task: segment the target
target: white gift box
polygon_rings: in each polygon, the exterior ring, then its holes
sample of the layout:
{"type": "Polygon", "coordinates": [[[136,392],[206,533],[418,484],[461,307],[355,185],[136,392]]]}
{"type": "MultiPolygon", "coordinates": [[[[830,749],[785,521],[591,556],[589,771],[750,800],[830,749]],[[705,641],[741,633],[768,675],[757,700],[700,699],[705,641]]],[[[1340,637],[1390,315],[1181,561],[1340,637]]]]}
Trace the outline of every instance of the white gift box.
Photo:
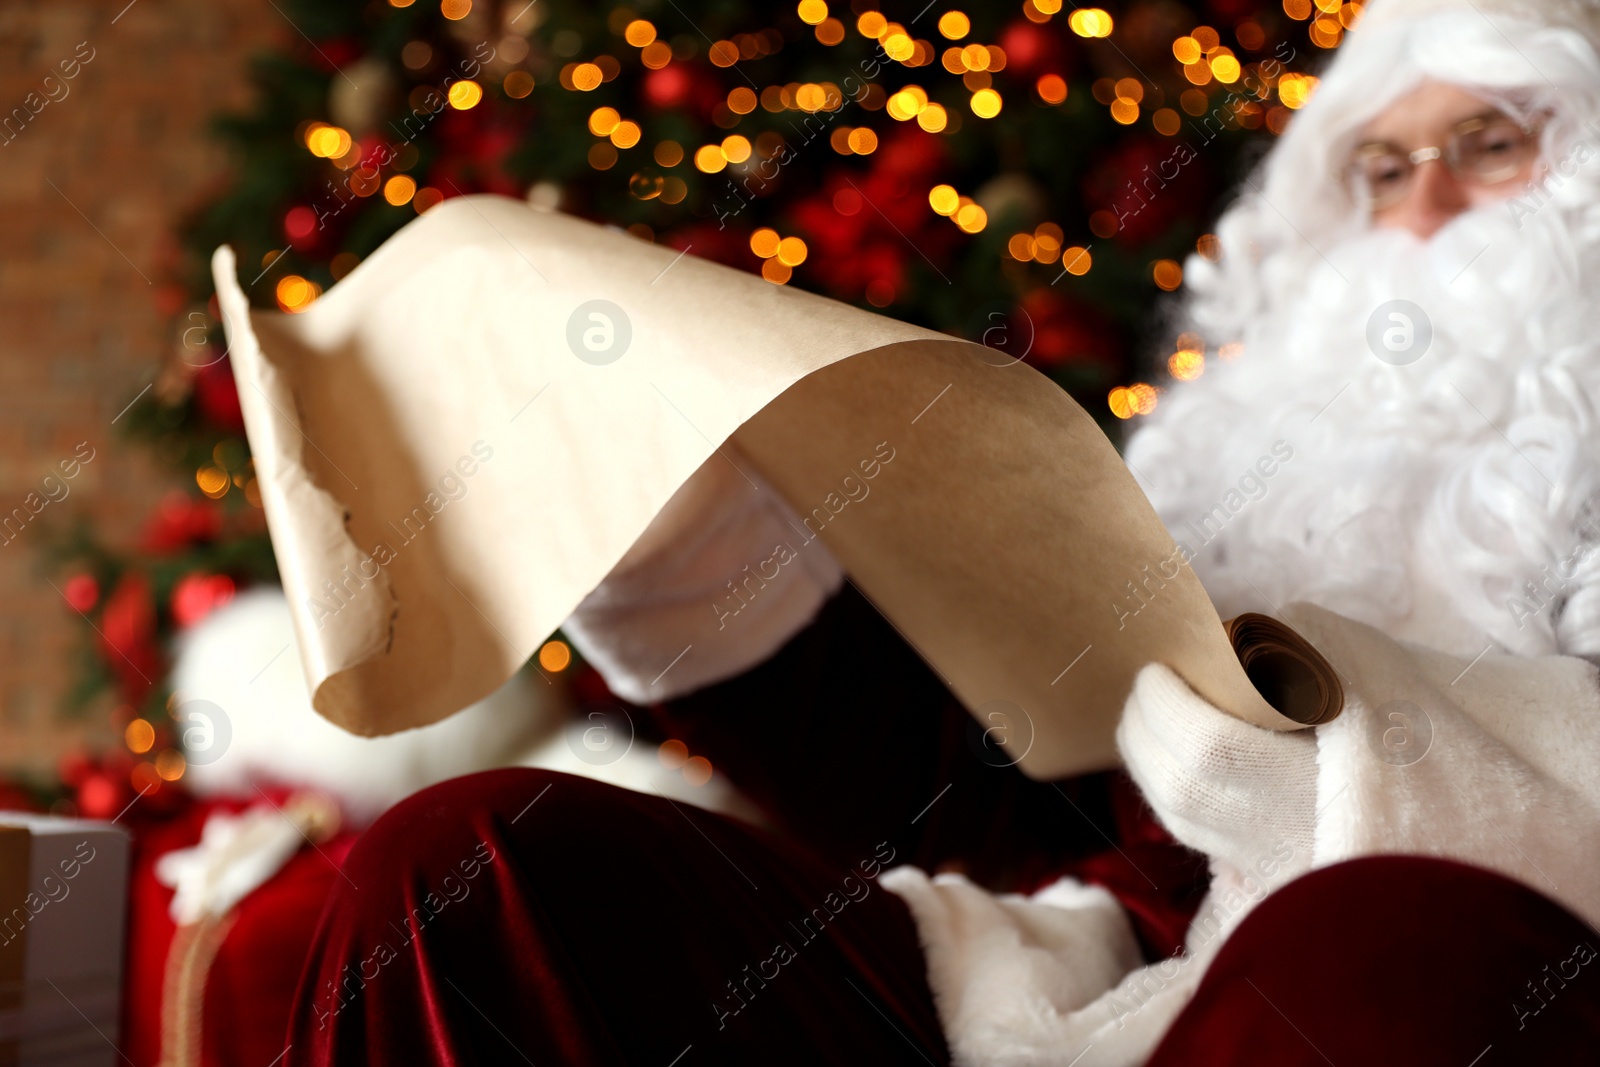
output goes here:
{"type": "Polygon", "coordinates": [[[117,1048],[128,886],[129,838],[124,831],[108,823],[0,811],[0,1066],[14,1064],[30,1067],[108,1067],[123,1060],[117,1048]]]}

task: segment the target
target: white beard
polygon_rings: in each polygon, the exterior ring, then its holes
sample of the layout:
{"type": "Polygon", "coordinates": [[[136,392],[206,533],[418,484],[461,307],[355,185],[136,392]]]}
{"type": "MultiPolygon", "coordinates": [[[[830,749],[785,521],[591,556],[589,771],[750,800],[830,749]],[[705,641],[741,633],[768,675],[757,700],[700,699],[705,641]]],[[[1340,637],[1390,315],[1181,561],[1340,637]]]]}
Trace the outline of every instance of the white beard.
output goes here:
{"type": "Polygon", "coordinates": [[[1305,246],[1267,257],[1256,272],[1260,291],[1254,298],[1222,291],[1223,272],[1201,266],[1190,318],[1219,342],[1243,341],[1243,355],[1228,363],[1211,356],[1202,378],[1174,383],[1127,447],[1127,459],[1176,539],[1197,553],[1192,564],[1224,616],[1307,600],[1405,638],[1470,657],[1493,645],[1521,654],[1600,654],[1600,524],[1587,510],[1600,502],[1600,306],[1588,289],[1600,275],[1600,207],[1550,203],[1520,224],[1502,202],[1464,214],[1426,243],[1398,231],[1363,231],[1318,252],[1305,246]],[[1432,321],[1432,345],[1418,361],[1400,367],[1376,359],[1366,340],[1368,319],[1379,305],[1398,297],[1415,302],[1432,321]]]}

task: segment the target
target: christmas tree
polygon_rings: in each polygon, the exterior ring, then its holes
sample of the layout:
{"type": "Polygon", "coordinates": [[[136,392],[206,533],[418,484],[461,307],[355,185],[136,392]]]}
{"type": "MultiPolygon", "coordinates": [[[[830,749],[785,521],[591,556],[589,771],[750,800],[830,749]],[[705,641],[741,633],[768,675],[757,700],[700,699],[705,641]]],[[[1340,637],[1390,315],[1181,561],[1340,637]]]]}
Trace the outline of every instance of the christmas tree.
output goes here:
{"type": "MultiPolygon", "coordinates": [[[[41,795],[92,816],[180,783],[185,767],[162,682],[171,639],[248,584],[276,577],[208,270],[212,248],[233,245],[253,303],[299,313],[407,222],[451,196],[493,192],[602,221],[636,236],[995,347],[1046,372],[1108,426],[1155,407],[1166,377],[1191,378],[1228,353],[1227,339],[1166,335],[1159,302],[1180,285],[1186,256],[1219,254],[1201,222],[1316,85],[1308,73],[1360,15],[1362,5],[1331,0],[1140,1],[1101,10],[1033,0],[964,8],[857,0],[848,6],[811,0],[779,8],[727,0],[600,5],[559,0],[279,0],[296,44],[254,62],[255,106],[215,124],[233,152],[233,178],[185,227],[182,261],[159,291],[174,334],[159,380],[120,423],[173,463],[185,482],[158,506],[136,553],[112,553],[86,528],[58,545],[49,563],[86,633],[73,706],[110,710],[126,744],[114,752],[73,758],[41,795]]],[[[552,642],[547,668],[567,666],[566,647],[552,642]]]]}

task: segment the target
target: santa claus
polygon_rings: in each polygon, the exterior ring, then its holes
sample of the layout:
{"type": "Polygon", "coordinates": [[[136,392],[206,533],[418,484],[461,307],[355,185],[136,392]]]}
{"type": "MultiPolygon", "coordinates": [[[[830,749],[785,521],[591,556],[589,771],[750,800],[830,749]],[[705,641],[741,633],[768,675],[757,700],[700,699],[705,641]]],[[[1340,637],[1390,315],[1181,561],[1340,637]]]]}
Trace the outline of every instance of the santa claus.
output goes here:
{"type": "Polygon", "coordinates": [[[974,737],[965,711],[849,585],[820,542],[738,608],[749,615],[723,658],[660,672],[673,613],[722,596],[730,541],[768,544],[790,517],[772,493],[736,497],[670,567],[613,574],[566,627],[611,685],[740,785],[779,833],[550,771],[495,771],[437,785],[395,806],[353,850],[303,980],[286,1062],[787,1063],[1127,1064],[1576,1062],[1600,1034],[1600,683],[1588,658],[1599,653],[1600,356],[1587,289],[1600,267],[1600,205],[1593,162],[1600,139],[1600,4],[1378,0],[1218,228],[1221,256],[1190,261],[1184,326],[1224,352],[1196,381],[1176,383],[1129,443],[1126,458],[1222,613],[1277,613],[1321,650],[1345,683],[1346,713],[1312,732],[1269,733],[1215,709],[1159,663],[1139,674],[1117,734],[1129,776],[1032,782],[974,737]]]}

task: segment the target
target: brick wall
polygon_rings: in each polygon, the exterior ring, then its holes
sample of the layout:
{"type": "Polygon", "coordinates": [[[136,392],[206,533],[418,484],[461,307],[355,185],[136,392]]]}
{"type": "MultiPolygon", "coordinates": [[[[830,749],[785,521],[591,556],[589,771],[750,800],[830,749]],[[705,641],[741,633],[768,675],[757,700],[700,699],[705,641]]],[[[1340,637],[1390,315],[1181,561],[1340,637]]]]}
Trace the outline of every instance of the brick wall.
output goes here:
{"type": "Polygon", "coordinates": [[[52,0],[48,3],[0,5],[0,117],[23,105],[30,92],[50,101],[24,126],[0,132],[0,515],[19,505],[50,469],[86,440],[97,455],[70,484],[70,495],[52,503],[14,540],[0,547],[0,770],[48,769],[73,740],[107,731],[104,713],[66,722],[61,714],[79,623],[39,571],[39,549],[51,528],[81,517],[95,524],[112,543],[129,543],[172,475],[139,447],[121,442],[111,423],[153,378],[174,337],[153,301],[175,221],[223,171],[224,160],[204,132],[211,113],[246,101],[245,62],[254,51],[288,41],[295,32],[266,0],[109,0],[52,0]]]}

